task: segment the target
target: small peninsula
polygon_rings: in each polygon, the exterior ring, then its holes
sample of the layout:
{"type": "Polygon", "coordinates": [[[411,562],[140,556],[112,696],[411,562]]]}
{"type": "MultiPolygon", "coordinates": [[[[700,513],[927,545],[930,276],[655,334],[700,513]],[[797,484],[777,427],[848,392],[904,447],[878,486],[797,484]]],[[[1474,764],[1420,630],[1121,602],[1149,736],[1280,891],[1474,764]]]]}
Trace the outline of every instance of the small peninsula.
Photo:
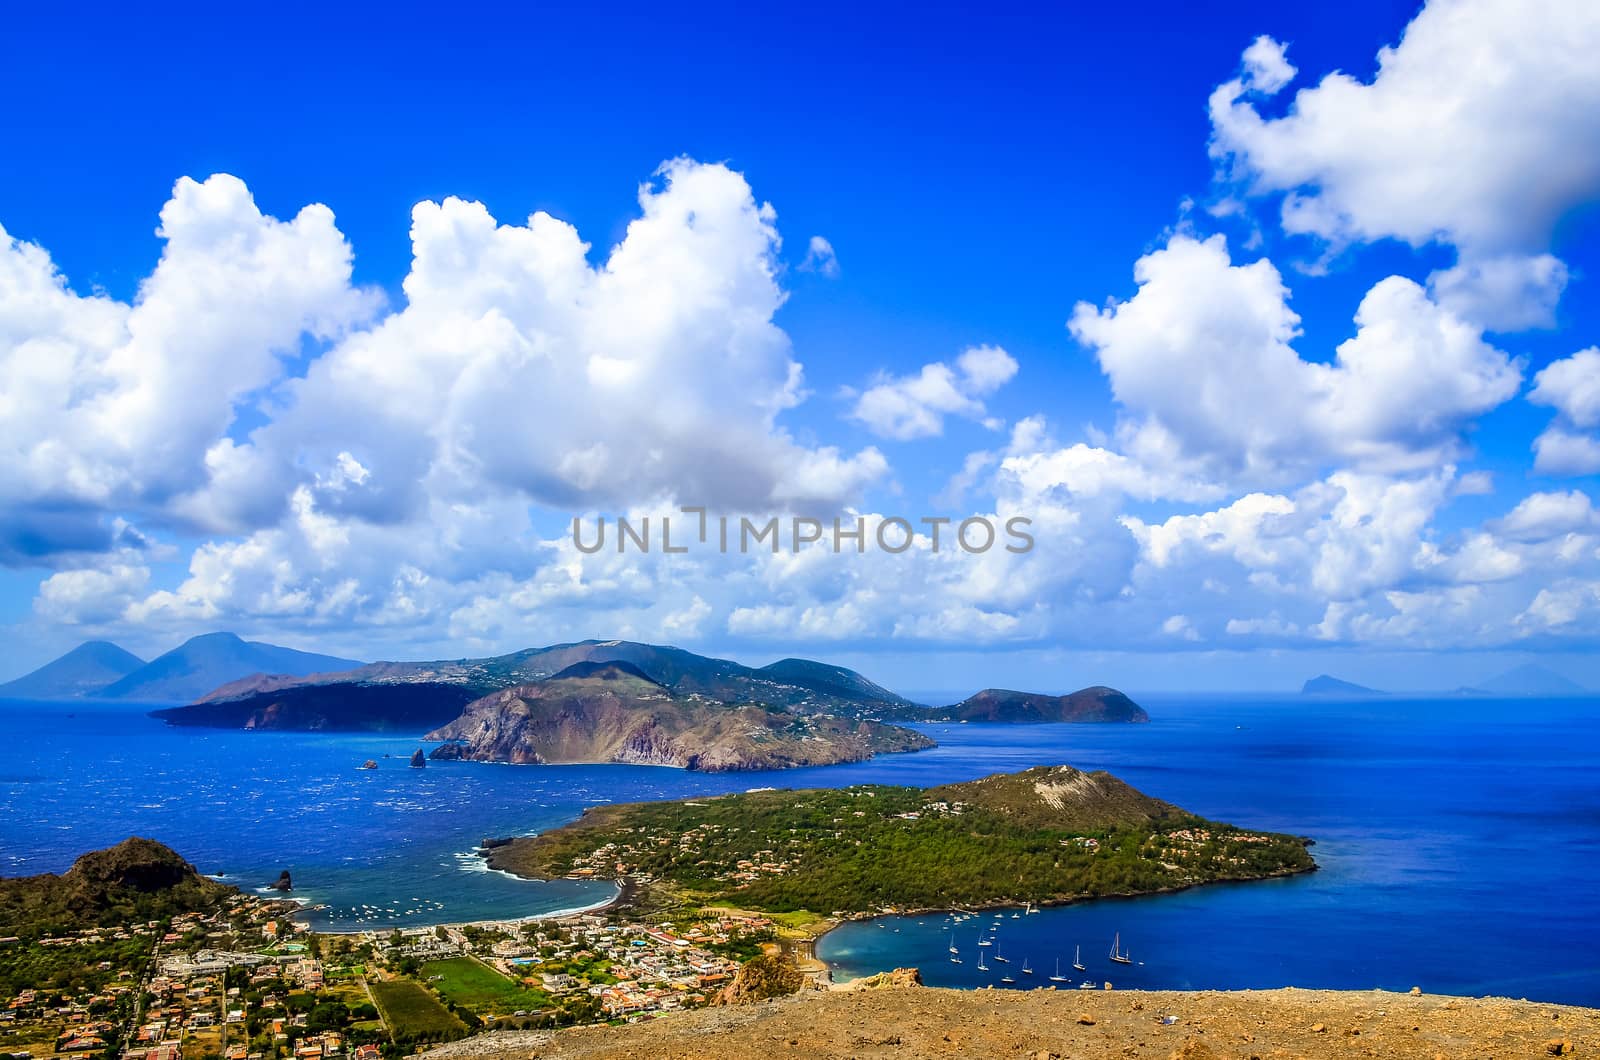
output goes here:
{"type": "Polygon", "coordinates": [[[1086,773],[1062,764],[927,789],[877,784],[825,790],[767,790],[709,798],[593,807],[572,824],[538,835],[495,844],[482,851],[491,867],[527,877],[627,878],[669,899],[778,913],[803,911],[835,917],[904,910],[1065,901],[1153,893],[1213,882],[1254,880],[1315,870],[1306,839],[1212,822],[1140,792],[1106,772],[1086,773]]]}
{"type": "Polygon", "coordinates": [[[428,740],[446,741],[432,752],[432,758],[534,764],[607,763],[661,765],[708,772],[773,769],[862,761],[876,754],[919,750],[934,746],[932,739],[912,730],[876,722],[824,715],[783,713],[760,704],[733,706],[700,695],[679,695],[628,662],[578,662],[548,679],[496,692],[468,704],[458,719],[428,734],[428,740]]]}

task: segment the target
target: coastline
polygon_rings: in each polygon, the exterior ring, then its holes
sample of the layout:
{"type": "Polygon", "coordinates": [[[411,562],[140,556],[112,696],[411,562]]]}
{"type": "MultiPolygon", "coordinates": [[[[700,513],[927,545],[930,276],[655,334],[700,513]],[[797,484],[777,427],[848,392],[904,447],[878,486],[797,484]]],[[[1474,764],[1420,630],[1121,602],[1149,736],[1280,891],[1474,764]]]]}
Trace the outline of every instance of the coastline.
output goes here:
{"type": "Polygon", "coordinates": [[[1020,909],[1030,904],[1039,909],[1065,907],[1103,901],[1135,901],[1140,899],[1174,894],[1221,885],[1241,885],[1280,879],[1290,879],[1316,873],[1321,867],[1314,863],[1306,868],[1257,876],[1228,877],[1143,891],[1121,892],[1098,895],[1083,895],[1020,903],[1014,899],[998,900],[960,905],[921,907],[853,913],[842,916],[820,918],[828,925],[811,938],[813,945],[825,935],[847,923],[871,921],[896,917],[937,916],[959,913],[973,914],[1000,909],[1020,909]]]}

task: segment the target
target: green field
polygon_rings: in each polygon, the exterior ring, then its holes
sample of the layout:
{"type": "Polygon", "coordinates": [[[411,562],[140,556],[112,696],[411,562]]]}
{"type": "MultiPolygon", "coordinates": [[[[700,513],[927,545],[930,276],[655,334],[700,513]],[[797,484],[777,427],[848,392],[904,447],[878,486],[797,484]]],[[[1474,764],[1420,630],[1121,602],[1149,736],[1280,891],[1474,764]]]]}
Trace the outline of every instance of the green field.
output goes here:
{"type": "Polygon", "coordinates": [[[445,1041],[466,1034],[466,1026],[419,984],[406,980],[374,981],[369,984],[372,995],[389,1028],[391,1036],[397,1042],[428,1040],[445,1041]]]}
{"type": "Polygon", "coordinates": [[[481,1015],[509,1015],[517,1011],[532,1012],[552,1005],[551,997],[542,990],[526,988],[469,956],[423,963],[419,972],[423,978],[441,977],[433,984],[444,995],[459,1005],[481,1015]]]}

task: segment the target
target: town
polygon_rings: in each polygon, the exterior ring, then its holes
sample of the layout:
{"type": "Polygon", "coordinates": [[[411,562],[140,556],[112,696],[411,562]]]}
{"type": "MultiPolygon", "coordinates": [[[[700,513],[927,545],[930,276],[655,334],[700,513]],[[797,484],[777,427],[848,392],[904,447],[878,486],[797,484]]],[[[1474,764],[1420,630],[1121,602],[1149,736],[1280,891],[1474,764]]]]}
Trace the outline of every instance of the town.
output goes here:
{"type": "Polygon", "coordinates": [[[716,911],[692,912],[676,923],[642,924],[606,910],[554,920],[494,922],[334,934],[309,932],[290,918],[294,904],[238,895],[212,913],[194,913],[115,928],[92,928],[30,940],[0,938],[0,1057],[31,1060],[369,1060],[398,1057],[485,1029],[554,1027],[582,1023],[631,1021],[708,1003],[735,977],[742,961],[774,947],[774,924],[763,916],[716,911]]]}

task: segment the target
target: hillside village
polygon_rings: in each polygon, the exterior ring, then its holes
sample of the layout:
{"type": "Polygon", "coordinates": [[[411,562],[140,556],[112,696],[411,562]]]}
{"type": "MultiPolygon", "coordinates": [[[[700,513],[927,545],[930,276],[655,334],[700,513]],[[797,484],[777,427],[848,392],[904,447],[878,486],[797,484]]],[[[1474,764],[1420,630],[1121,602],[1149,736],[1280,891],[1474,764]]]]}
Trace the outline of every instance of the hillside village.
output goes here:
{"type": "Polygon", "coordinates": [[[310,933],[287,917],[291,904],[236,895],[214,913],[194,913],[115,928],[93,928],[32,939],[0,938],[0,1056],[22,1060],[378,1060],[490,1028],[533,1028],[630,1019],[705,1004],[734,979],[742,959],[759,953],[774,933],[771,921],[751,915],[714,915],[684,923],[649,925],[595,912],[558,921],[496,922],[333,935],[310,933]]]}

